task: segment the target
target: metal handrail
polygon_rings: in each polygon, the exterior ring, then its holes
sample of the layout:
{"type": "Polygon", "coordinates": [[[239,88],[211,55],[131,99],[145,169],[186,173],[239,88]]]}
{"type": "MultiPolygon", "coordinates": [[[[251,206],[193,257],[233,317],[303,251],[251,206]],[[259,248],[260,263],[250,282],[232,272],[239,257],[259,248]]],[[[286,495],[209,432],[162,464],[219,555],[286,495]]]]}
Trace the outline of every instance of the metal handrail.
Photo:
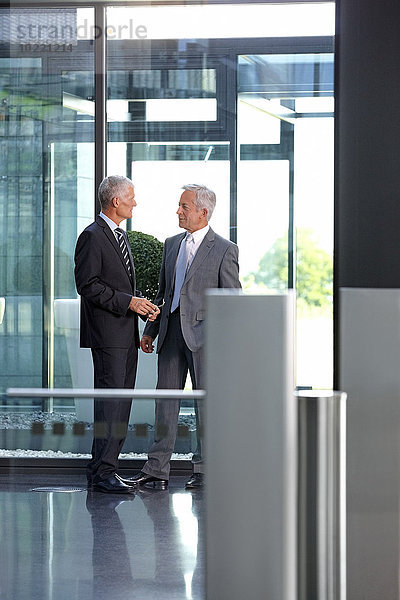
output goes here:
{"type": "Polygon", "coordinates": [[[205,390],[187,390],[165,389],[123,389],[75,388],[7,388],[6,395],[10,397],[40,397],[63,398],[81,398],[85,399],[100,398],[114,398],[131,400],[132,399],[162,399],[166,400],[187,399],[203,399],[207,396],[205,390]]]}

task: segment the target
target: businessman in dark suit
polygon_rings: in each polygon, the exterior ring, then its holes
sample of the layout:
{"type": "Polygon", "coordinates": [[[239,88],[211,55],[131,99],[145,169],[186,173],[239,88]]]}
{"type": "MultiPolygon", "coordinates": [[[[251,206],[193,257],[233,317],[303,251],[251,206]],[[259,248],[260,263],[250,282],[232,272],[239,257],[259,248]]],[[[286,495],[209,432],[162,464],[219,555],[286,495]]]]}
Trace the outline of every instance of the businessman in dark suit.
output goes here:
{"type": "MultiPolygon", "coordinates": [[[[217,235],[208,225],[217,200],[214,193],[203,185],[186,185],[180,199],[178,211],[179,226],[187,232],[167,239],[165,243],[158,291],[154,304],[162,306],[160,315],[146,325],[141,342],[141,349],[148,354],[154,350],[153,342],[158,334],[158,377],[157,388],[183,389],[189,371],[194,389],[202,389],[204,385],[204,365],[203,354],[204,332],[204,293],[209,288],[240,288],[237,245],[217,235]]],[[[156,401],[155,440],[149,452],[147,461],[139,474],[130,479],[138,485],[150,484],[163,488],[167,487],[170,469],[170,459],[175,445],[180,405],[180,400],[156,401]]],[[[192,459],[193,473],[186,485],[189,489],[203,487],[203,460],[201,442],[203,423],[203,405],[195,402],[197,441],[197,449],[192,459]]]]}
{"type": "MultiPolygon", "coordinates": [[[[135,383],[139,342],[138,315],[152,321],[160,311],[154,304],[142,297],[135,290],[135,270],[128,240],[125,233],[119,226],[123,220],[132,217],[132,208],[136,206],[134,188],[131,180],[121,176],[111,176],[104,179],[99,187],[98,195],[101,207],[100,216],[79,235],[75,252],[75,277],[77,290],[81,297],[80,346],[91,348],[94,368],[94,388],[133,388],[135,383]]],[[[132,486],[117,474],[118,457],[126,436],[131,405],[131,401],[114,399],[94,399],[94,438],[92,448],[92,458],[87,467],[88,484],[103,492],[129,493],[133,491],[132,486]]]]}

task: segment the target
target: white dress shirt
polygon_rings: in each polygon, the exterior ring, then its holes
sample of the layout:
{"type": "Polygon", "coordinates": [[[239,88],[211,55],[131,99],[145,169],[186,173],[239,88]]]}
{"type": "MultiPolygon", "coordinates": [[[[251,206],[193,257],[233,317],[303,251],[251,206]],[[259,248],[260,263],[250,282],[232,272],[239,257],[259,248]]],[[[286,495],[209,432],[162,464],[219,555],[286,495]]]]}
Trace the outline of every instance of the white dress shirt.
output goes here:
{"type": "MultiPolygon", "coordinates": [[[[192,245],[190,251],[190,257],[187,266],[188,271],[197,252],[199,247],[210,228],[208,223],[206,226],[192,233],[193,239],[192,245]]],[[[190,234],[187,232],[186,237],[190,234]]]]}
{"type": "Polygon", "coordinates": [[[116,235],[115,230],[118,226],[117,224],[102,212],[100,212],[99,215],[102,219],[104,219],[107,224],[110,228],[114,235],[119,245],[119,240],[117,234],[116,235]]]}

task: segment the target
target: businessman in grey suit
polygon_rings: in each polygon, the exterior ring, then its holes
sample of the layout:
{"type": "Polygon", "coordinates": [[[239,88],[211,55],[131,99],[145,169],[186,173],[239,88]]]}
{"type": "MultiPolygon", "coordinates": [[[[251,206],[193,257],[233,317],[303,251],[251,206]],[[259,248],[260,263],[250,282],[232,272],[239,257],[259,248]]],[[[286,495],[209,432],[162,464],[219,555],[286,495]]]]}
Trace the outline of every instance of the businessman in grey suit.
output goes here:
{"type": "MultiPolygon", "coordinates": [[[[209,288],[240,288],[238,258],[238,249],[236,245],[218,235],[210,228],[209,223],[216,201],[215,194],[204,185],[184,185],[177,212],[179,224],[186,232],[167,239],[165,243],[158,291],[154,304],[162,307],[161,312],[154,321],[147,323],[141,341],[141,349],[150,354],[154,349],[153,342],[157,335],[158,371],[157,389],[183,389],[189,371],[194,389],[204,389],[204,364],[203,355],[204,333],[204,293],[209,288]]],[[[176,440],[180,400],[156,401],[155,440],[148,454],[148,459],[140,473],[130,479],[139,486],[149,484],[163,488],[167,487],[170,469],[170,460],[176,440]]],[[[204,482],[201,437],[203,425],[203,408],[201,402],[195,403],[198,446],[192,460],[193,473],[185,487],[189,489],[202,487],[204,482]]]]}
{"type": "MultiPolygon", "coordinates": [[[[119,226],[123,220],[132,217],[132,210],[136,205],[134,187],[130,179],[120,176],[111,176],[104,179],[99,186],[98,196],[102,210],[94,222],[81,233],[76,244],[75,257],[75,277],[77,290],[81,297],[80,346],[91,348],[94,368],[94,388],[133,388],[135,382],[139,342],[138,315],[150,321],[159,314],[159,308],[136,292],[135,270],[126,233],[119,226]]],[[[116,399],[94,399],[94,420],[96,429],[92,447],[92,458],[87,467],[88,484],[100,492],[121,493],[132,493],[133,486],[117,474],[118,457],[125,439],[131,405],[131,401],[116,399]]]]}

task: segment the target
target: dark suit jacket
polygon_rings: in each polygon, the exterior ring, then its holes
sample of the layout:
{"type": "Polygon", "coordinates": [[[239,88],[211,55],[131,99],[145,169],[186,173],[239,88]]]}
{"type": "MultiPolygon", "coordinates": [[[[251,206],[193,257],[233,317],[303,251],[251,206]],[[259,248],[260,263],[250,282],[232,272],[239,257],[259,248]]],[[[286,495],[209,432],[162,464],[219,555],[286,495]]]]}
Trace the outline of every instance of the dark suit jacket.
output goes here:
{"type": "MultiPolygon", "coordinates": [[[[237,245],[218,235],[210,228],[199,247],[187,274],[181,290],[180,299],[180,315],[182,334],[189,349],[193,352],[199,350],[204,342],[204,295],[206,290],[210,288],[242,288],[239,280],[238,249],[237,245]]],[[[166,335],[174,287],[175,267],[180,245],[186,233],[182,233],[167,239],[165,243],[158,290],[154,303],[161,307],[161,313],[154,322],[147,322],[144,333],[154,338],[158,335],[157,353],[161,348],[166,335]]]]}
{"type": "Polygon", "coordinates": [[[132,277],[130,277],[119,246],[111,229],[101,217],[97,216],[95,222],[90,225],[82,232],[77,241],[75,253],[75,278],[77,290],[81,297],[81,314],[80,343],[81,347],[99,348],[110,347],[128,348],[134,338],[139,347],[138,315],[129,309],[129,304],[132,296],[137,295],[135,291],[135,278],[134,267],[129,245],[128,250],[131,262],[132,277]]]}

